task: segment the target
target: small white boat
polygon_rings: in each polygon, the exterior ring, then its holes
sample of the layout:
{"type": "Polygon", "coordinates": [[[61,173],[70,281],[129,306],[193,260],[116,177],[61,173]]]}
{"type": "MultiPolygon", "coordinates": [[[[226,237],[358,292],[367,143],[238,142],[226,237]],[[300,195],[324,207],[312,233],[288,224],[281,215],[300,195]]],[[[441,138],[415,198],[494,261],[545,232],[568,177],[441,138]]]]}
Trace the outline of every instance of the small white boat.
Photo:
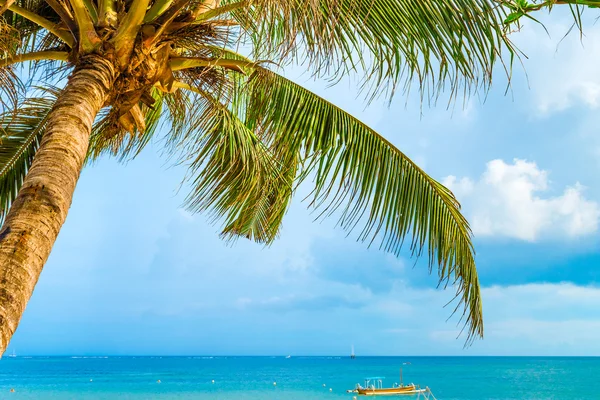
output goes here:
{"type": "Polygon", "coordinates": [[[13,350],[12,354],[9,354],[8,357],[15,358],[16,356],[16,354],[14,350],[13,350]]]}
{"type": "Polygon", "coordinates": [[[289,355],[284,358],[288,359],[292,357],[291,356],[289,355]]]}

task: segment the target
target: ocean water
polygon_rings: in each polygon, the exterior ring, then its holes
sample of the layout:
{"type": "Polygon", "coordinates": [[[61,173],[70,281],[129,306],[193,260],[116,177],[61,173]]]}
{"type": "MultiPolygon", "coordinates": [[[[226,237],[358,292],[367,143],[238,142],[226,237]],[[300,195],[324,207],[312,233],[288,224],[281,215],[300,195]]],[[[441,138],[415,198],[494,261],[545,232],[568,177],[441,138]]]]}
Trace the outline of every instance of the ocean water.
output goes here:
{"type": "MultiPolygon", "coordinates": [[[[385,387],[399,381],[399,367],[403,368],[404,382],[428,386],[438,400],[497,399],[600,399],[600,358],[576,357],[358,357],[352,361],[349,357],[200,357],[100,357],[96,358],[56,357],[5,357],[0,360],[0,399],[178,399],[255,400],[262,399],[295,400],[320,399],[326,400],[352,399],[356,394],[345,393],[368,376],[385,376],[385,387]]],[[[402,396],[407,399],[418,397],[402,396]]]]}

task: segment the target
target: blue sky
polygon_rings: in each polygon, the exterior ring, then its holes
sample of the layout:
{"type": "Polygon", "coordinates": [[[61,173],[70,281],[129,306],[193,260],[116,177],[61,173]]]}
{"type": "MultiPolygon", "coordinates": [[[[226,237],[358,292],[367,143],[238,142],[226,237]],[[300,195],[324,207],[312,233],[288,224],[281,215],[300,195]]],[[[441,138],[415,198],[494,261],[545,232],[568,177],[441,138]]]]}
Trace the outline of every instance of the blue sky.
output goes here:
{"type": "Polygon", "coordinates": [[[367,108],[350,81],[328,88],[303,76],[299,68],[286,74],[347,110],[383,134],[430,173],[454,189],[474,230],[479,272],[483,290],[486,337],[465,350],[456,317],[447,321],[451,309],[442,307],[452,298],[452,291],[437,290],[435,277],[430,277],[421,261],[414,267],[407,251],[398,259],[361,244],[335,228],[335,220],[315,224],[298,194],[284,222],[281,238],[269,248],[241,240],[232,245],[218,239],[219,226],[210,224],[206,215],[192,215],[180,208],[186,191],[177,191],[184,172],[160,157],[158,144],[146,150],[139,158],[125,165],[108,158],[83,171],[71,211],[10,348],[20,354],[348,354],[353,343],[358,354],[389,355],[600,355],[597,332],[600,327],[600,233],[598,224],[600,217],[600,137],[597,133],[600,120],[600,27],[587,25],[582,43],[576,33],[559,43],[571,21],[562,13],[545,19],[551,38],[538,26],[528,24],[513,37],[529,58],[524,61],[527,76],[517,64],[511,91],[505,96],[506,81],[500,72],[485,102],[476,96],[448,111],[443,100],[438,106],[420,108],[417,96],[397,97],[391,106],[375,102],[367,108]]]}

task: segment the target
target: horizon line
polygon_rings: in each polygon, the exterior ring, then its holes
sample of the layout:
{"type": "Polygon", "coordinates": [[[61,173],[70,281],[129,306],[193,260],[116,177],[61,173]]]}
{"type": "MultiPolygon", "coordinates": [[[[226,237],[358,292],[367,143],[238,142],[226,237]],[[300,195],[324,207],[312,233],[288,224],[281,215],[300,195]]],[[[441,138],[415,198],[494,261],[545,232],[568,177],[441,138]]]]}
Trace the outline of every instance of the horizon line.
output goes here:
{"type": "MultiPolygon", "coordinates": [[[[112,354],[35,354],[13,355],[7,351],[0,358],[53,358],[110,358],[132,358],[136,357],[153,358],[226,358],[317,358],[330,357],[351,359],[351,355],[332,355],[328,354],[320,355],[290,355],[280,354],[274,355],[270,354],[262,355],[258,354],[254,355],[239,355],[234,354],[224,355],[196,354],[183,355],[173,354],[166,355],[156,354],[132,354],[128,355],[112,354]]],[[[548,357],[559,358],[600,358],[600,355],[495,355],[490,355],[355,355],[355,358],[434,358],[448,358],[452,357],[457,358],[482,358],[486,357],[507,358],[544,358],[548,357]]]]}

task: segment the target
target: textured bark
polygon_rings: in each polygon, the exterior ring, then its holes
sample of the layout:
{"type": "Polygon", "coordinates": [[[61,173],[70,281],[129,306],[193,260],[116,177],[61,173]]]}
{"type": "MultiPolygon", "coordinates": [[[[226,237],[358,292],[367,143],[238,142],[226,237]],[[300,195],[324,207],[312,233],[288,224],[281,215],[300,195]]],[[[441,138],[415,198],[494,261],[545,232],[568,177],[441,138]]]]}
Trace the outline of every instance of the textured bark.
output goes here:
{"type": "Polygon", "coordinates": [[[18,195],[13,204],[0,231],[0,356],[4,353],[16,329],[44,265],[67,215],[88,148],[92,123],[98,112],[104,104],[115,80],[115,70],[112,63],[98,56],[89,56],[81,61],[51,111],[44,136],[31,168],[18,195]]]}

